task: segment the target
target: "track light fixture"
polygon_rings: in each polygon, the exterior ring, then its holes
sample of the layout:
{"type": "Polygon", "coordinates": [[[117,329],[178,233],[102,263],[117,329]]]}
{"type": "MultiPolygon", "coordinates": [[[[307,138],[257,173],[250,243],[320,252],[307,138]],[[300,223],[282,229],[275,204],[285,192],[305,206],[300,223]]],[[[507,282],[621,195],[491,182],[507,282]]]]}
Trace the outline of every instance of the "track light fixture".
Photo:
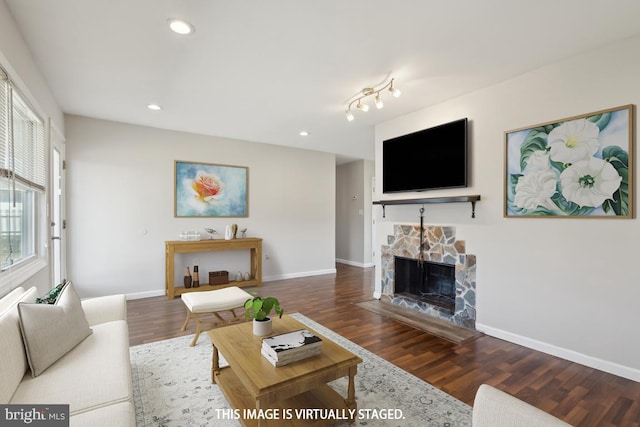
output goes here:
{"type": "Polygon", "coordinates": [[[348,104],[345,113],[348,121],[350,122],[354,120],[354,116],[351,109],[354,103],[356,103],[356,108],[361,111],[366,112],[369,110],[369,106],[362,101],[369,96],[374,96],[376,109],[383,109],[384,104],[381,98],[381,92],[387,89],[393,97],[397,98],[401,95],[401,91],[394,87],[394,77],[391,80],[379,87],[368,87],[363,89],[360,93],[353,97],[351,101],[348,104]]]}

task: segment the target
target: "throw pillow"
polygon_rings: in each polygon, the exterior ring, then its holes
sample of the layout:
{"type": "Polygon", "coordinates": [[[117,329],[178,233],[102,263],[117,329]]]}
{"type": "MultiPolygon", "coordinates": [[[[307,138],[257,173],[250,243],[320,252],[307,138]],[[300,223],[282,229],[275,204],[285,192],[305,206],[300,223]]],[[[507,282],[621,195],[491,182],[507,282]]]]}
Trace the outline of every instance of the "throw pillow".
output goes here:
{"type": "Polygon", "coordinates": [[[36,298],[36,303],[56,304],[55,303],[61,292],[67,282],[64,278],[63,281],[52,289],[46,294],[42,297],[36,298]]]}
{"type": "Polygon", "coordinates": [[[38,376],[59,359],[74,348],[88,336],[92,333],[83,311],[80,299],[70,281],[63,288],[55,304],[34,304],[22,303],[18,304],[20,319],[20,326],[29,364],[33,377],[38,376]]]}

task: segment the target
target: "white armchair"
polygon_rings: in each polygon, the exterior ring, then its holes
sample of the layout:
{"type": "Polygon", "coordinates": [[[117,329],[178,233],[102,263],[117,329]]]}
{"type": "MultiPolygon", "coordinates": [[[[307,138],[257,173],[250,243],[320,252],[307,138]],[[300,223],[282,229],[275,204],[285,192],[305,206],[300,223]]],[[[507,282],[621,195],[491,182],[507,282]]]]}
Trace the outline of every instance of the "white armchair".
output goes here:
{"type": "Polygon", "coordinates": [[[570,427],[572,426],[535,407],[518,399],[487,384],[483,384],[479,388],[476,394],[473,408],[472,423],[472,427],[570,427]]]}

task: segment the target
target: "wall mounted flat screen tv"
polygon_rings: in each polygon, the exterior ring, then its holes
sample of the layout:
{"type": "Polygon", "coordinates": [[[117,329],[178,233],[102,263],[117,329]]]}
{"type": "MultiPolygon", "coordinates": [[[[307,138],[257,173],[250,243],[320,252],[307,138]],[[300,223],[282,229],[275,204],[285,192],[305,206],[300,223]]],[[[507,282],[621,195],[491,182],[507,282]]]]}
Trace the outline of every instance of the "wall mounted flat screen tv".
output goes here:
{"type": "Polygon", "coordinates": [[[382,158],[382,179],[383,193],[406,192],[448,188],[467,187],[467,118],[465,118],[383,141],[382,158]]]}

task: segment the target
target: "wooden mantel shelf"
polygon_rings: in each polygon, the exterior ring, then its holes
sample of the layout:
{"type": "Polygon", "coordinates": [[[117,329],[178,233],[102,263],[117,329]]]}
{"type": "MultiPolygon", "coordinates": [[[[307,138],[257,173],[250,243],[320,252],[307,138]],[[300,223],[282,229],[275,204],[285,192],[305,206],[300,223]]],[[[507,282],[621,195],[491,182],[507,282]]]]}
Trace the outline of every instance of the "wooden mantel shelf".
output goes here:
{"type": "Polygon", "coordinates": [[[467,195],[463,196],[435,197],[427,198],[405,199],[395,199],[375,201],[372,203],[375,205],[382,205],[383,209],[383,217],[385,217],[385,207],[388,205],[400,205],[419,204],[442,203],[453,203],[470,202],[472,206],[472,212],[471,217],[475,219],[475,203],[481,199],[481,195],[467,195]]]}

